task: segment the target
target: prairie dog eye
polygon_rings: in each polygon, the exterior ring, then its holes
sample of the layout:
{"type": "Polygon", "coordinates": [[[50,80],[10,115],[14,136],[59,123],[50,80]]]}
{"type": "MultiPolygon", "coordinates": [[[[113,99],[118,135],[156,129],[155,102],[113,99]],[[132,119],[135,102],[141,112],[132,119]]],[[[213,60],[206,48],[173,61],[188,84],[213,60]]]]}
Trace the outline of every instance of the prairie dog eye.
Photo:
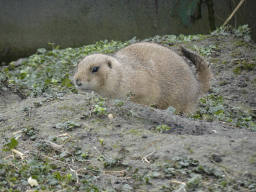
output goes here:
{"type": "Polygon", "coordinates": [[[111,68],[112,68],[112,64],[109,60],[108,62],[108,67],[111,68]]]}
{"type": "Polygon", "coordinates": [[[101,67],[95,67],[92,69],[92,73],[96,73],[99,69],[101,67]]]}

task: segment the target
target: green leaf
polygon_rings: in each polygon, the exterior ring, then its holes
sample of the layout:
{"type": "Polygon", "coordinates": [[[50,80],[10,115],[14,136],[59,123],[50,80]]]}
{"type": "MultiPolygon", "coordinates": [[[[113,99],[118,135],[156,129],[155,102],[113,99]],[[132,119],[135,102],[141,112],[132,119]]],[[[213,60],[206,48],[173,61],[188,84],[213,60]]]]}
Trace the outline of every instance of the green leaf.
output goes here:
{"type": "Polygon", "coordinates": [[[71,87],[72,86],[71,82],[73,82],[69,79],[65,79],[62,81],[62,85],[67,87],[71,87]]]}
{"type": "Polygon", "coordinates": [[[47,50],[44,48],[41,48],[37,49],[37,52],[42,53],[42,54],[46,52],[47,50]]]}
{"type": "Polygon", "coordinates": [[[59,172],[56,172],[53,174],[54,178],[55,178],[60,181],[62,180],[62,178],[59,172]]]}
{"type": "Polygon", "coordinates": [[[58,180],[54,179],[49,179],[48,182],[49,185],[54,186],[52,185],[57,185],[59,183],[58,180]]]}
{"type": "Polygon", "coordinates": [[[215,112],[216,115],[223,114],[224,111],[222,110],[218,110],[220,111],[215,112]]]}
{"type": "Polygon", "coordinates": [[[18,142],[15,138],[11,138],[8,143],[7,143],[3,146],[6,147],[1,150],[5,151],[10,151],[10,150],[15,148],[18,144],[18,142]]]}

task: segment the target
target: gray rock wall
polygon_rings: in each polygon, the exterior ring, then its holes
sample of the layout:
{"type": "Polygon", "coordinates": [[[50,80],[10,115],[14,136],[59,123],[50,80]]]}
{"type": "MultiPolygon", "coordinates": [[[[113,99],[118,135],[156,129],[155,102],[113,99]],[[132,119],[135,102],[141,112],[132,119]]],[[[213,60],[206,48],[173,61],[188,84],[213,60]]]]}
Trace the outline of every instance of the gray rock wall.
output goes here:
{"type": "MultiPolygon", "coordinates": [[[[191,22],[191,15],[194,14],[196,0],[184,1],[175,0],[169,1],[163,0],[159,0],[158,5],[158,16],[156,20],[156,16],[154,0],[62,0],[48,1],[40,0],[12,1],[2,0],[0,7],[0,66],[3,61],[8,62],[32,54],[40,47],[51,48],[47,43],[50,42],[60,46],[60,48],[81,46],[87,44],[91,44],[97,41],[107,39],[119,40],[124,41],[136,36],[141,39],[143,39],[157,35],[172,34],[198,34],[208,34],[210,30],[208,19],[207,5],[203,3],[202,10],[202,18],[195,22],[191,22]]],[[[252,35],[256,40],[256,32],[255,34],[256,23],[254,24],[256,17],[253,10],[256,10],[255,0],[247,0],[242,7],[237,17],[238,25],[249,23],[253,31],[252,35]]],[[[232,5],[233,1],[214,0],[216,16],[216,25],[219,27],[230,14],[232,5]]],[[[237,3],[241,0],[234,0],[237,3]]],[[[233,19],[230,23],[235,23],[233,19]]]]}

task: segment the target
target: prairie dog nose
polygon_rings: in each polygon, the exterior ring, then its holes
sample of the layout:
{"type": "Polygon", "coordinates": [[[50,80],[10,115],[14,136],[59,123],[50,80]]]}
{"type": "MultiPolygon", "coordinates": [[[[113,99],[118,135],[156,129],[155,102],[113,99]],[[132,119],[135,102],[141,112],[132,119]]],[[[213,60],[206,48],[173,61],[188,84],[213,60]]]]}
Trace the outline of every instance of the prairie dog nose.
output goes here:
{"type": "Polygon", "coordinates": [[[77,86],[81,86],[82,84],[80,80],[78,79],[76,79],[76,84],[77,86]]]}

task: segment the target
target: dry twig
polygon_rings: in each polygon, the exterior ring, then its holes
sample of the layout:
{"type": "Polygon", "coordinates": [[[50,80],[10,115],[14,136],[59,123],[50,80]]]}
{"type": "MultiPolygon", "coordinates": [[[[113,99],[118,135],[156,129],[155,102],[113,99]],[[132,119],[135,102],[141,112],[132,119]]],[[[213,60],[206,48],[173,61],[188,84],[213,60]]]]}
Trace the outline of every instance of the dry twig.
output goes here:
{"type": "Polygon", "coordinates": [[[77,180],[77,184],[79,184],[79,179],[77,171],[72,169],[72,168],[69,167],[70,170],[75,173],[77,180]]]}
{"type": "Polygon", "coordinates": [[[62,150],[63,145],[59,145],[52,142],[48,140],[44,140],[45,143],[49,146],[56,151],[61,152],[62,152],[63,148],[62,150]]]}
{"type": "Polygon", "coordinates": [[[232,13],[229,17],[225,22],[223,25],[224,26],[228,23],[237,11],[244,2],[246,0],[241,0],[240,2],[232,13]]]}
{"type": "Polygon", "coordinates": [[[147,159],[147,157],[153,154],[154,152],[155,154],[155,151],[151,153],[142,158],[142,161],[143,163],[146,162],[150,164],[150,163],[147,159]]]}
{"type": "Polygon", "coordinates": [[[24,158],[24,154],[19,151],[15,149],[11,149],[12,152],[18,154],[23,161],[24,158]]]}

